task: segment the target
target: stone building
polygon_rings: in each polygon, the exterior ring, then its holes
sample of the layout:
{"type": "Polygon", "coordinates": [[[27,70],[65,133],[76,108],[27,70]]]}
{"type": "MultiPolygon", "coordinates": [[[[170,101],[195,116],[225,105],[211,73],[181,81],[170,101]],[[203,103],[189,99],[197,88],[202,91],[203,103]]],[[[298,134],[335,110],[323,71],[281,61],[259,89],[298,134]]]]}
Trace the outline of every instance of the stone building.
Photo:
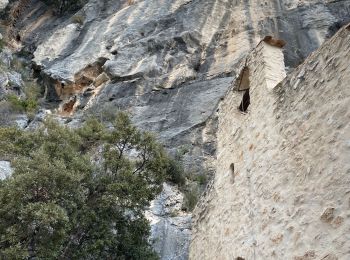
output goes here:
{"type": "Polygon", "coordinates": [[[219,106],[217,114],[218,120],[216,167],[216,174],[206,194],[195,210],[193,233],[190,249],[190,259],[218,259],[222,260],[247,259],[350,259],[350,109],[350,24],[341,30],[306,59],[302,64],[286,77],[283,62],[282,42],[266,36],[242,64],[240,75],[219,106]]]}

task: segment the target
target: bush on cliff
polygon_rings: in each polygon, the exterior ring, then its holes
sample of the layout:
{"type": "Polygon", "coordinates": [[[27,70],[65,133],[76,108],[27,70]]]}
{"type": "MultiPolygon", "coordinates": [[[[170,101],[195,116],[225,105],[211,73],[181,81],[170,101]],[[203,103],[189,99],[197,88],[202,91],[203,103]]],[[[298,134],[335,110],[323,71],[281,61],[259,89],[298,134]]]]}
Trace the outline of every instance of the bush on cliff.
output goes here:
{"type": "Polygon", "coordinates": [[[0,182],[0,259],[158,259],[149,244],[149,224],[144,215],[144,210],[161,190],[169,167],[169,160],[164,151],[151,134],[137,130],[125,114],[119,113],[112,123],[113,127],[108,129],[96,119],[90,119],[81,128],[71,129],[59,125],[53,121],[47,120],[43,127],[34,131],[24,131],[13,128],[0,128],[0,157],[11,160],[14,171],[12,176],[0,182]]]}

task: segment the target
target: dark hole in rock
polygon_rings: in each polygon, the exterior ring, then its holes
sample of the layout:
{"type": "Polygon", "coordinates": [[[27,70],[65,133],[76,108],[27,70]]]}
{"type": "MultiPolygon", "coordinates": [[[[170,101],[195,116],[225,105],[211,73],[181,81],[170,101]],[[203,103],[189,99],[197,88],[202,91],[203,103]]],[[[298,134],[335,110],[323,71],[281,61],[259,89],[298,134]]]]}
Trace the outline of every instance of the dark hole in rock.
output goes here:
{"type": "MultiPolygon", "coordinates": [[[[326,35],[326,37],[327,39],[332,37],[335,33],[345,25],[346,25],[347,22],[344,20],[340,21],[338,21],[334,23],[330,26],[328,27],[328,31],[326,35]]],[[[345,28],[349,30],[350,30],[350,26],[349,26],[347,27],[345,28]]]]}
{"type": "Polygon", "coordinates": [[[76,97],[74,97],[74,98],[70,100],[66,103],[63,106],[63,111],[67,113],[71,113],[73,110],[74,106],[76,102],[76,97]]]}
{"type": "Polygon", "coordinates": [[[200,63],[196,63],[194,66],[194,70],[197,72],[201,71],[200,70],[201,64],[200,63]]]}
{"type": "Polygon", "coordinates": [[[230,165],[230,169],[232,174],[234,173],[234,163],[231,163],[230,165]]]}
{"type": "Polygon", "coordinates": [[[93,93],[89,91],[87,91],[83,93],[84,98],[85,97],[88,97],[92,95],[93,93]]]}
{"type": "Polygon", "coordinates": [[[234,163],[231,163],[230,166],[230,175],[231,183],[234,184],[235,180],[235,174],[234,163]]]}
{"type": "Polygon", "coordinates": [[[239,110],[242,112],[246,112],[250,104],[250,97],[249,90],[250,89],[246,90],[243,96],[243,98],[241,104],[239,106],[239,110]]]}

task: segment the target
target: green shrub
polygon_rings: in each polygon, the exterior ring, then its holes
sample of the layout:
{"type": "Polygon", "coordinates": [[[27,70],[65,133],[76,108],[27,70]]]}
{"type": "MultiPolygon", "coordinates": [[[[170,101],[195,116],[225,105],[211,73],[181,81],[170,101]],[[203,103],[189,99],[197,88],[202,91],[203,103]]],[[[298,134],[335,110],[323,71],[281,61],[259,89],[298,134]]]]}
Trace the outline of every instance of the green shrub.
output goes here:
{"type": "Polygon", "coordinates": [[[0,62],[0,67],[4,74],[6,73],[15,71],[20,74],[22,79],[23,83],[22,89],[25,95],[21,98],[14,94],[10,94],[5,97],[7,103],[11,105],[11,108],[17,112],[24,112],[32,114],[36,112],[39,105],[38,101],[41,94],[41,88],[33,78],[32,76],[32,72],[29,66],[24,59],[14,55],[12,60],[10,64],[5,64],[0,62]]]}
{"type": "Polygon", "coordinates": [[[24,101],[23,101],[17,96],[13,94],[9,95],[8,95],[6,99],[7,99],[7,100],[11,105],[14,110],[22,112],[25,111],[25,106],[24,101]]]}
{"type": "Polygon", "coordinates": [[[197,180],[200,186],[201,185],[203,186],[207,184],[208,179],[206,174],[201,174],[197,175],[197,180]]]}
{"type": "Polygon", "coordinates": [[[34,81],[30,79],[30,80],[25,78],[23,89],[25,96],[24,98],[21,98],[14,94],[11,94],[6,97],[6,100],[11,104],[12,108],[13,109],[17,112],[25,112],[28,114],[33,114],[37,111],[39,106],[39,102],[38,101],[41,93],[40,92],[40,86],[34,81]]]}
{"type": "Polygon", "coordinates": [[[91,108],[88,109],[88,114],[92,115],[100,121],[106,123],[115,120],[115,115],[116,117],[115,111],[117,108],[113,104],[109,103],[97,107],[91,108]]]}
{"type": "Polygon", "coordinates": [[[14,56],[12,60],[11,59],[10,68],[7,69],[13,70],[21,74],[22,78],[27,78],[29,77],[30,69],[29,70],[27,66],[24,62],[23,59],[19,58],[18,56],[14,56]]]}
{"type": "Polygon", "coordinates": [[[182,147],[181,145],[177,151],[178,156],[183,156],[190,151],[189,147],[185,145],[182,145],[182,147]]]}
{"type": "Polygon", "coordinates": [[[37,100],[40,97],[41,93],[41,88],[35,81],[31,80],[25,80],[24,92],[26,96],[26,98],[31,99],[37,100]]]}
{"type": "Polygon", "coordinates": [[[10,103],[14,110],[20,112],[24,112],[33,113],[38,107],[38,101],[32,98],[20,99],[18,96],[14,95],[8,95],[7,98],[8,102],[10,103]]]}
{"type": "Polygon", "coordinates": [[[189,190],[185,190],[184,193],[184,201],[182,207],[183,210],[188,211],[193,211],[198,201],[199,197],[199,192],[197,187],[193,187],[187,189],[189,190]]]}
{"type": "Polygon", "coordinates": [[[12,106],[7,100],[0,100],[0,126],[5,126],[9,124],[13,118],[12,109],[13,111],[12,106]]]}
{"type": "Polygon", "coordinates": [[[1,38],[0,41],[0,50],[2,50],[6,45],[5,41],[1,38]]]}
{"type": "Polygon", "coordinates": [[[207,184],[208,180],[208,173],[204,172],[203,173],[189,172],[186,177],[189,181],[193,182],[201,186],[205,186],[207,184]]]}
{"type": "Polygon", "coordinates": [[[85,20],[85,17],[81,15],[75,14],[77,15],[75,15],[71,18],[72,22],[80,25],[83,25],[85,20]]]}
{"type": "Polygon", "coordinates": [[[169,162],[167,170],[168,174],[168,181],[172,182],[172,183],[176,184],[180,187],[182,187],[186,184],[186,180],[183,167],[182,166],[178,161],[171,159],[169,162]]]}
{"type": "Polygon", "coordinates": [[[164,150],[151,134],[136,129],[125,114],[119,113],[112,123],[114,129],[108,129],[96,119],[90,119],[79,129],[70,129],[50,120],[46,121],[42,127],[33,131],[25,131],[14,128],[0,128],[0,158],[9,158],[14,169],[12,176],[0,182],[0,259],[155,259],[159,259],[151,248],[148,237],[150,233],[149,224],[144,215],[144,211],[161,190],[169,163],[164,150]],[[94,147],[101,147],[100,155],[104,158],[99,164],[92,161],[90,155],[94,147]],[[137,158],[130,159],[128,155],[131,151],[138,154],[137,158]]]}

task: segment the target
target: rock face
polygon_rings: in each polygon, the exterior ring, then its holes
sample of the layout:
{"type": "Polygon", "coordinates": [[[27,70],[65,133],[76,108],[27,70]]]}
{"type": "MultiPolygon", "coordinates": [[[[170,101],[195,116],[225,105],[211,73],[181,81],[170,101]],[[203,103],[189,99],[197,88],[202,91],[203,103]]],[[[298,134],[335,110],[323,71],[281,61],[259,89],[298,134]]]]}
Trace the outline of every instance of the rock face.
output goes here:
{"type": "Polygon", "coordinates": [[[10,162],[6,161],[0,161],[0,180],[2,180],[8,177],[12,174],[12,169],[10,165],[10,162]]]}
{"type": "Polygon", "coordinates": [[[184,135],[195,132],[190,129],[203,126],[215,109],[215,105],[228,89],[236,67],[244,55],[255,46],[265,35],[274,35],[287,41],[286,54],[286,66],[294,66],[299,63],[350,18],[350,1],[322,1],[312,0],[306,1],[286,0],[262,2],[255,0],[236,1],[230,0],[174,0],[112,1],[90,0],[81,10],[71,17],[56,18],[40,1],[32,0],[22,9],[21,21],[16,25],[23,42],[32,48],[36,46],[33,61],[42,68],[42,73],[55,81],[48,81],[48,96],[50,100],[64,100],[61,110],[73,111],[90,107],[94,109],[109,106],[128,110],[135,116],[134,121],[142,127],[159,132],[163,137],[181,143],[184,135]],[[87,76],[81,72],[99,61],[102,68],[86,81],[87,76]],[[110,78],[97,87],[92,83],[102,72],[110,78]],[[72,87],[70,91],[61,91],[72,85],[79,85],[72,87]],[[74,84],[86,80],[85,84],[74,84]]]}
{"type": "Polygon", "coordinates": [[[11,63],[12,63],[14,58],[13,58],[11,50],[7,48],[3,48],[0,53],[0,101],[4,99],[6,95],[15,95],[19,97],[23,96],[24,95],[23,86],[24,88],[24,83],[21,74],[11,69],[11,63]]]}
{"type": "Polygon", "coordinates": [[[247,90],[240,91],[242,80],[238,78],[233,88],[219,106],[218,118],[219,124],[217,134],[218,146],[215,177],[211,187],[195,211],[193,233],[190,254],[190,259],[350,259],[350,243],[348,236],[350,221],[348,216],[350,208],[349,141],[350,135],[350,89],[348,83],[350,79],[350,24],[340,31],[274,88],[268,88],[272,71],[277,79],[283,74],[283,68],[276,69],[277,65],[283,66],[281,59],[281,51],[262,42],[252,53],[245,64],[249,70],[249,88],[250,106],[243,112],[237,108],[246,98],[244,94],[247,90]]]}
{"type": "MultiPolygon", "coordinates": [[[[104,57],[109,59],[105,65],[106,71],[117,80],[142,77],[150,77],[153,81],[147,80],[149,88],[169,88],[198,77],[198,73],[213,76],[227,72],[230,73],[241,55],[255,46],[262,36],[272,34],[287,41],[287,66],[296,65],[321,44],[327,36],[331,34],[349,19],[349,1],[303,1],[285,0],[262,3],[254,0],[248,1],[210,0],[206,1],[192,0],[161,1],[155,0],[135,1],[131,6],[122,1],[108,1],[108,4],[98,0],[92,0],[78,13],[84,20],[82,25],[73,23],[74,19],[69,19],[50,32],[40,31],[38,27],[36,33],[45,34],[34,54],[34,61],[38,64],[43,65],[46,72],[55,76],[72,80],[75,74],[99,58],[104,57]]],[[[24,25],[31,26],[31,22],[24,25]]],[[[26,37],[30,40],[31,34],[26,37]]]]}
{"type": "MultiPolygon", "coordinates": [[[[23,44],[25,50],[33,52],[36,71],[41,71],[41,76],[45,84],[47,101],[58,103],[58,111],[65,116],[77,116],[96,112],[106,109],[110,111],[121,109],[130,112],[135,123],[144,129],[155,131],[168,148],[173,151],[185,145],[189,151],[184,157],[186,171],[196,174],[205,171],[206,164],[214,158],[216,150],[216,123],[213,117],[219,102],[226,94],[236,74],[237,68],[249,51],[267,34],[286,40],[285,62],[288,67],[294,67],[298,64],[350,19],[350,0],[278,0],[270,1],[250,0],[142,0],[129,1],[111,0],[91,0],[75,14],[58,17],[40,0],[18,0],[13,8],[15,15],[9,22],[11,28],[10,32],[15,41],[14,45],[23,44]]],[[[164,237],[170,233],[162,232],[169,227],[178,229],[164,239],[171,242],[174,234],[189,234],[187,227],[185,233],[180,225],[164,224],[158,233],[164,237]]],[[[170,253],[170,246],[166,246],[166,256],[180,255],[173,258],[162,255],[163,259],[186,259],[187,254],[181,253],[177,254],[178,246],[173,247],[174,252],[170,253]]],[[[174,219],[168,218],[165,223],[176,223],[174,219]]]]}
{"type": "Polygon", "coordinates": [[[23,95],[23,82],[20,74],[14,71],[7,72],[1,71],[0,72],[0,100],[4,98],[7,95],[12,94],[20,96],[23,95]]]}
{"type": "Polygon", "coordinates": [[[182,214],[181,209],[183,200],[183,196],[177,188],[168,184],[164,184],[163,190],[156,200],[153,201],[149,211],[145,214],[151,223],[151,240],[155,249],[163,259],[188,259],[189,245],[191,222],[191,214],[182,214]]]}
{"type": "Polygon", "coordinates": [[[5,9],[9,2],[8,0],[1,0],[0,3],[0,10],[1,10],[5,9]]]}
{"type": "MultiPolygon", "coordinates": [[[[286,60],[287,66],[293,66],[301,62],[310,52],[314,50],[330,35],[349,19],[349,1],[304,1],[284,0],[262,3],[256,0],[245,1],[219,0],[202,1],[198,0],[153,0],[135,1],[130,5],[125,1],[109,1],[91,0],[74,16],[69,19],[56,18],[50,12],[45,12],[41,2],[33,0],[23,11],[24,15],[30,12],[32,16],[24,16],[19,26],[23,32],[21,36],[24,42],[37,46],[33,60],[42,67],[45,74],[60,81],[72,82],[77,80],[75,75],[101,58],[107,59],[103,68],[113,82],[136,80],[138,96],[159,89],[175,88],[194,80],[198,81],[225,76],[233,71],[240,58],[258,43],[263,36],[271,34],[288,41],[286,60]],[[81,17],[80,23],[75,22],[77,16],[81,17]]],[[[58,91],[51,86],[51,91],[58,91]]]]}

